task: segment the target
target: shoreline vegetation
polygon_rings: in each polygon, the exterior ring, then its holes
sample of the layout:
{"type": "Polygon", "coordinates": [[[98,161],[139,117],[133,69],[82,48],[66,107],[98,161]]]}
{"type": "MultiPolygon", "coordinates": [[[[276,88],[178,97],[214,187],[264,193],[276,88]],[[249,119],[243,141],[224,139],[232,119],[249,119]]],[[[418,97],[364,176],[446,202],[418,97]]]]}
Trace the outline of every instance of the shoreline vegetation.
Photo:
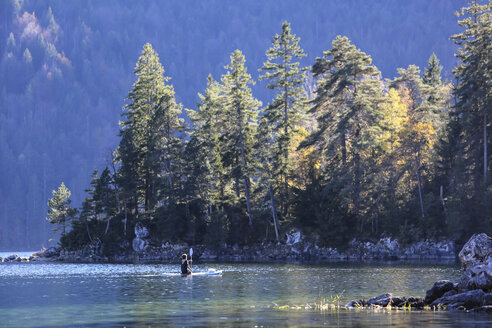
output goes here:
{"type": "Polygon", "coordinates": [[[120,124],[120,143],[103,171],[94,170],[87,196],[79,210],[71,206],[71,191],[62,183],[49,200],[47,218],[60,238],[60,256],[75,259],[89,252],[104,259],[132,257],[166,258],[167,245],[203,245],[202,258],[278,259],[315,258],[396,258],[420,256],[417,244],[436,240],[434,252],[452,253],[454,244],[460,246],[475,232],[492,233],[491,180],[487,178],[491,153],[486,150],[490,140],[490,66],[485,64],[490,56],[490,44],[492,5],[474,2],[461,10],[459,24],[465,31],[451,38],[461,47],[456,55],[460,61],[454,72],[457,84],[442,81],[439,61],[433,53],[423,73],[415,64],[398,70],[399,76],[392,80],[384,79],[369,55],[357,48],[347,37],[339,35],[311,67],[301,67],[299,60],[306,55],[288,22],[284,22],[266,52],[266,60],[259,71],[276,97],[265,106],[255,98],[250,87],[255,82],[247,71],[243,52],[233,51],[220,81],[210,76],[196,110],[186,109],[176,101],[175,92],[152,45],[145,44],[134,70],[136,80],[128,93],[120,124]],[[291,247],[286,232],[293,230],[305,237],[301,247],[291,247]]]}

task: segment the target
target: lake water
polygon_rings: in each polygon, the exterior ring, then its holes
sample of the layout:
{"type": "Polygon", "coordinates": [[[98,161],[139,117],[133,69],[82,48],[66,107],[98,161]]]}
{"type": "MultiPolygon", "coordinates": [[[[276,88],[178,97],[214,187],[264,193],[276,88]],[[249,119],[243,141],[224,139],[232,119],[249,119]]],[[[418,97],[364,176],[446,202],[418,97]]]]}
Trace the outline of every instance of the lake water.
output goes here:
{"type": "Polygon", "coordinates": [[[327,303],[339,294],[342,305],[355,298],[367,298],[387,292],[408,296],[423,296],[436,280],[443,279],[459,280],[460,270],[456,265],[351,264],[343,263],[320,265],[258,264],[196,264],[193,271],[204,271],[211,267],[225,271],[222,276],[168,277],[160,276],[162,272],[178,271],[178,265],[118,264],[6,263],[0,265],[0,327],[159,327],[163,326],[262,327],[280,326],[303,327],[373,327],[396,326],[441,327],[479,327],[492,324],[492,316],[442,312],[390,310],[380,311],[342,309],[321,311],[311,308],[306,309],[306,304],[318,303],[324,298],[327,303]],[[277,306],[304,306],[300,309],[281,310],[277,306]]]}
{"type": "Polygon", "coordinates": [[[19,256],[20,257],[24,258],[28,258],[34,253],[40,251],[33,251],[19,252],[12,251],[8,252],[0,252],[0,257],[5,258],[11,255],[15,254],[19,256]]]}

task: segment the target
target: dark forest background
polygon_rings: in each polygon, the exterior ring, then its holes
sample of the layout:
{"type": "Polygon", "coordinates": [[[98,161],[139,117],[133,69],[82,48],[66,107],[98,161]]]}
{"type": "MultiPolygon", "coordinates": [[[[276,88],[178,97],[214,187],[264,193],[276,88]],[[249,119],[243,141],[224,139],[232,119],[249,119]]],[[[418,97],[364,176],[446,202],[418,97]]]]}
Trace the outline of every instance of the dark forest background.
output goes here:
{"type": "MultiPolygon", "coordinates": [[[[112,152],[118,144],[118,124],[128,91],[135,80],[133,69],[144,44],[148,42],[154,46],[176,92],[176,101],[193,110],[198,100],[197,93],[205,90],[208,73],[219,79],[232,51],[239,49],[244,53],[249,72],[256,81],[273,35],[278,33],[282,22],[289,21],[293,31],[301,40],[300,44],[307,54],[301,61],[302,66],[309,66],[328,49],[337,35],[345,35],[360,49],[370,55],[385,79],[397,76],[397,68],[415,64],[423,69],[432,53],[436,54],[443,68],[442,77],[453,83],[451,71],[457,62],[454,56],[457,47],[448,38],[461,30],[453,13],[465,4],[462,0],[444,1],[288,1],[42,1],[1,0],[0,8],[0,249],[34,249],[49,245],[48,240],[52,234],[46,220],[47,202],[62,180],[72,192],[72,205],[78,207],[84,198],[94,168],[103,168],[110,163],[112,152]]],[[[252,87],[254,96],[267,104],[273,96],[265,87],[267,82],[259,82],[252,87]]]]}

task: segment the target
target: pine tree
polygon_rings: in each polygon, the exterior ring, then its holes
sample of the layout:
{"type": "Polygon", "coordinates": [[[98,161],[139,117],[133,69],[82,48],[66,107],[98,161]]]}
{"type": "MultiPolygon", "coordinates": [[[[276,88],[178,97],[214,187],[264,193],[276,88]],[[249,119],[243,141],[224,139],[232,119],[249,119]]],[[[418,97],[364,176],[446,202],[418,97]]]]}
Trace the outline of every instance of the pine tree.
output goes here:
{"type": "Polygon", "coordinates": [[[428,61],[428,67],[424,69],[423,79],[423,83],[430,86],[437,86],[441,85],[442,81],[441,80],[441,76],[442,66],[439,65],[439,61],[435,53],[432,53],[432,54],[428,61]]]}
{"type": "Polygon", "coordinates": [[[455,106],[455,114],[461,127],[462,142],[460,148],[466,163],[467,171],[463,177],[465,181],[471,181],[475,190],[481,189],[485,191],[489,183],[487,177],[491,156],[487,149],[490,142],[490,118],[492,114],[492,98],[491,93],[492,77],[492,48],[491,44],[492,26],[492,3],[486,3],[481,6],[477,0],[470,2],[468,6],[461,9],[460,16],[465,18],[457,23],[466,29],[463,32],[452,37],[456,44],[460,47],[456,55],[459,59],[459,63],[454,71],[458,84],[455,89],[455,96],[457,100],[455,106]]]}
{"type": "Polygon", "coordinates": [[[211,217],[214,205],[217,203],[223,193],[223,177],[224,173],[222,169],[221,143],[220,138],[222,130],[221,126],[225,109],[222,100],[220,84],[209,75],[207,79],[207,88],[204,95],[199,94],[200,102],[196,111],[192,110],[188,110],[187,112],[193,125],[193,131],[190,136],[190,140],[187,145],[187,164],[189,168],[189,189],[193,189],[192,195],[205,201],[208,220],[211,217]]]}
{"type": "Polygon", "coordinates": [[[441,156],[448,162],[440,164],[447,174],[446,179],[449,185],[447,202],[450,222],[449,231],[454,237],[462,241],[469,237],[472,232],[479,231],[491,232],[492,223],[491,208],[492,201],[491,180],[488,176],[490,172],[490,163],[492,159],[489,149],[491,143],[492,89],[492,41],[492,4],[488,1],[476,1],[471,1],[457,15],[463,19],[457,22],[465,31],[451,37],[459,47],[456,57],[460,60],[453,71],[457,81],[454,91],[455,102],[454,107],[450,114],[451,118],[447,128],[448,136],[443,143],[441,152],[448,156],[441,156]]]}
{"type": "Polygon", "coordinates": [[[173,200],[178,173],[178,168],[182,166],[179,160],[182,149],[181,139],[177,135],[183,128],[183,120],[178,117],[181,112],[181,105],[176,104],[173,87],[165,83],[170,79],[164,76],[164,70],[155,51],[150,44],[145,44],[142,53],[139,58],[134,72],[137,79],[128,95],[129,104],[124,107],[125,111],[122,115],[127,119],[121,123],[120,134],[122,138],[117,153],[117,160],[121,162],[119,173],[119,182],[122,186],[122,194],[127,208],[135,215],[139,213],[147,213],[155,209],[158,199],[167,199],[168,203],[173,200]]]}
{"type": "Polygon", "coordinates": [[[266,120],[265,124],[271,125],[273,140],[272,146],[276,149],[272,163],[274,168],[272,185],[273,193],[279,192],[282,216],[287,216],[290,193],[288,185],[292,174],[292,160],[289,156],[292,147],[294,134],[298,132],[307,108],[307,96],[303,87],[306,79],[305,73],[307,68],[300,68],[299,60],[306,55],[299,45],[300,39],[291,33],[289,22],[282,22],[282,34],[273,36],[272,47],[265,51],[268,59],[260,70],[264,72],[259,79],[269,81],[267,88],[274,90],[277,96],[263,111],[263,116],[266,120]]]}
{"type": "MultiPolygon", "coordinates": [[[[66,229],[67,225],[74,217],[77,211],[70,206],[71,202],[70,195],[71,197],[71,193],[66,187],[63,181],[58,189],[59,190],[53,190],[52,193],[53,197],[49,200],[48,205],[48,217],[45,219],[52,224],[62,226],[62,236],[66,235],[66,229]]],[[[52,229],[55,233],[59,231],[58,227],[52,229]]]]}
{"type": "Polygon", "coordinates": [[[326,169],[326,174],[333,190],[340,190],[341,197],[346,199],[341,203],[347,203],[347,198],[350,199],[349,211],[358,219],[361,233],[364,223],[363,214],[371,208],[370,199],[367,193],[372,192],[368,188],[374,175],[372,164],[377,146],[375,137],[381,133],[380,121],[381,119],[380,104],[384,102],[382,91],[383,87],[379,71],[372,63],[371,57],[355,47],[347,37],[338,36],[332,43],[332,49],[324,52],[323,58],[317,58],[313,68],[313,74],[318,80],[318,87],[312,110],[318,119],[318,128],[304,145],[314,144],[324,155],[323,163],[326,169]],[[363,206],[363,200],[370,202],[363,206]]]}
{"type": "Polygon", "coordinates": [[[245,59],[241,51],[235,50],[230,57],[231,61],[226,67],[227,73],[222,77],[223,93],[226,109],[226,122],[223,123],[226,130],[226,146],[229,151],[227,165],[231,167],[231,172],[234,182],[237,196],[239,197],[242,182],[242,189],[245,194],[248,219],[249,226],[253,225],[252,201],[250,193],[252,181],[250,177],[254,174],[253,169],[252,149],[256,131],[257,108],[261,106],[261,102],[254,98],[249,87],[249,85],[254,83],[245,66],[245,59]]]}

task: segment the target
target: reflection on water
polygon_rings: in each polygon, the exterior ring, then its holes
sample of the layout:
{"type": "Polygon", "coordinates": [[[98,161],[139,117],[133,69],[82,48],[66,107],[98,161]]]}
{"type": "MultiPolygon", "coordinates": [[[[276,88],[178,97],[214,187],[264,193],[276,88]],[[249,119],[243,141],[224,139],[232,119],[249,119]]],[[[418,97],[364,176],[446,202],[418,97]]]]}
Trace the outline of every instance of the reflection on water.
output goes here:
{"type": "MultiPolygon", "coordinates": [[[[452,266],[420,265],[369,265],[339,264],[321,265],[253,264],[216,264],[210,265],[225,272],[222,276],[164,277],[159,273],[178,271],[178,265],[68,264],[15,263],[0,265],[0,312],[2,316],[1,326],[11,327],[72,326],[164,326],[218,326],[222,327],[283,326],[302,327],[325,326],[355,327],[380,326],[438,326],[459,327],[464,325],[479,326],[492,322],[491,317],[457,313],[388,311],[374,312],[363,310],[316,311],[308,309],[283,311],[274,309],[274,305],[302,305],[340,294],[342,305],[354,298],[366,298],[386,292],[402,295],[424,296],[426,290],[438,279],[458,280],[460,274],[459,268],[452,266]]],[[[207,270],[209,265],[195,265],[195,271],[207,270]]]]}

